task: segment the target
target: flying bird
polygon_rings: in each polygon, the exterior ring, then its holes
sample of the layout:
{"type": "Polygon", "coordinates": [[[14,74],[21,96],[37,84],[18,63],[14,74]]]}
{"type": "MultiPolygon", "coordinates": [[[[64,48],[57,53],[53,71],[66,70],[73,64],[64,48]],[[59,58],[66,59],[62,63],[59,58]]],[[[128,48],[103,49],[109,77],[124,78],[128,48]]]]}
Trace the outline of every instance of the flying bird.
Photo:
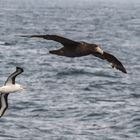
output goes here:
{"type": "Polygon", "coordinates": [[[79,57],[89,55],[94,55],[94,56],[99,58],[103,60],[106,60],[111,64],[112,68],[115,68],[123,72],[123,73],[127,73],[126,69],[124,67],[120,61],[113,55],[102,50],[99,45],[95,44],[93,44],[85,42],[74,41],[70,39],[66,38],[56,35],[23,35],[20,37],[38,38],[42,38],[48,40],[52,40],[60,43],[64,46],[63,47],[57,50],[53,50],[49,51],[49,53],[58,55],[62,56],[71,57],[79,57]]]}
{"type": "Polygon", "coordinates": [[[16,71],[9,76],[4,85],[5,86],[0,87],[0,117],[1,117],[3,116],[5,112],[8,107],[8,97],[9,93],[13,93],[24,89],[23,86],[20,85],[15,83],[15,79],[17,75],[21,74],[23,71],[23,69],[19,67],[16,67],[16,71]]]}

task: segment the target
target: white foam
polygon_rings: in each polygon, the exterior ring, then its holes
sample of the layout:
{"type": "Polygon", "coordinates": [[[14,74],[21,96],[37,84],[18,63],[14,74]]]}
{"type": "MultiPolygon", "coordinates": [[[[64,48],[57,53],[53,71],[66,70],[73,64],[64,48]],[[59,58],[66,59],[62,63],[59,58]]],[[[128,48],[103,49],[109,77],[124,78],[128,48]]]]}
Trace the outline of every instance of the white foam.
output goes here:
{"type": "Polygon", "coordinates": [[[5,42],[1,41],[0,40],[0,45],[5,45],[5,42]]]}

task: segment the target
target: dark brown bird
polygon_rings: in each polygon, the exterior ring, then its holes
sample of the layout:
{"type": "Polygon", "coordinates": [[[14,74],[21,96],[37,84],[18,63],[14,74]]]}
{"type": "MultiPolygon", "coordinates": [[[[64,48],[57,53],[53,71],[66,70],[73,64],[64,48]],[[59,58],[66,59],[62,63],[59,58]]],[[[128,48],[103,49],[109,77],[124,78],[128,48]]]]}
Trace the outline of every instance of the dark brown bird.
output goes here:
{"type": "Polygon", "coordinates": [[[120,61],[114,56],[102,50],[97,44],[93,44],[85,42],[74,41],[70,39],[65,38],[57,35],[26,35],[28,36],[24,35],[20,37],[34,37],[41,38],[49,40],[53,40],[62,44],[63,46],[63,47],[57,50],[54,50],[48,51],[52,54],[61,55],[59,56],[74,57],[79,57],[89,55],[93,55],[100,58],[104,60],[106,60],[111,64],[112,68],[115,68],[123,72],[123,73],[127,73],[126,69],[124,67],[120,61]]]}

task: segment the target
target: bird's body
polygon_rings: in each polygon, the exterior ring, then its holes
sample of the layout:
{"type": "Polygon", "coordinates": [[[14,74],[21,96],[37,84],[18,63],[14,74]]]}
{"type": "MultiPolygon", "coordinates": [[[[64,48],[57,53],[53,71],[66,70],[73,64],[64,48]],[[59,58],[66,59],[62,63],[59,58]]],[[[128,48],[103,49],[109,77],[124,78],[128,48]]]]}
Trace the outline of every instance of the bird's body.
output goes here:
{"type": "Polygon", "coordinates": [[[16,76],[22,73],[23,71],[23,69],[19,67],[17,67],[15,72],[10,75],[6,81],[4,85],[5,86],[0,87],[0,117],[2,117],[8,107],[8,97],[9,93],[13,93],[24,89],[20,84],[16,84],[15,81],[16,76]]]}
{"type": "Polygon", "coordinates": [[[19,84],[10,84],[12,85],[8,84],[10,85],[5,85],[1,87],[0,88],[0,93],[12,93],[25,89],[19,84]]]}
{"type": "Polygon", "coordinates": [[[99,45],[95,44],[93,44],[85,42],[74,41],[70,39],[66,38],[56,35],[25,35],[20,37],[32,37],[41,38],[49,40],[53,40],[62,44],[63,46],[62,48],[55,50],[48,51],[52,54],[61,55],[59,56],[74,57],[79,57],[89,55],[93,55],[101,59],[106,60],[110,63],[112,67],[117,69],[123,72],[123,73],[127,73],[126,69],[124,67],[120,61],[113,55],[102,50],[99,45]]]}
{"type": "MultiPolygon", "coordinates": [[[[95,44],[91,44],[84,42],[80,42],[77,46],[73,47],[64,47],[58,50],[54,50],[49,52],[52,54],[53,54],[69,57],[79,57],[88,55],[92,54],[94,55],[96,50],[99,50],[99,47],[95,44]]],[[[102,52],[100,48],[100,52],[103,53],[103,50],[102,52]]],[[[98,52],[97,53],[98,55],[98,52]]]]}

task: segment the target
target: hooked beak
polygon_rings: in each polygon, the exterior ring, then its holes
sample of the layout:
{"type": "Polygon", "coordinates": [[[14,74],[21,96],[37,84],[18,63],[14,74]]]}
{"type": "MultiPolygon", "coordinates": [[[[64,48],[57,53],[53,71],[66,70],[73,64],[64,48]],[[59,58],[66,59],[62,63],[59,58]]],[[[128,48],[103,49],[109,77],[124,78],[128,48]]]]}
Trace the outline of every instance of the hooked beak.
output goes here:
{"type": "Polygon", "coordinates": [[[26,87],[22,86],[22,89],[23,91],[26,90],[26,87]]]}

